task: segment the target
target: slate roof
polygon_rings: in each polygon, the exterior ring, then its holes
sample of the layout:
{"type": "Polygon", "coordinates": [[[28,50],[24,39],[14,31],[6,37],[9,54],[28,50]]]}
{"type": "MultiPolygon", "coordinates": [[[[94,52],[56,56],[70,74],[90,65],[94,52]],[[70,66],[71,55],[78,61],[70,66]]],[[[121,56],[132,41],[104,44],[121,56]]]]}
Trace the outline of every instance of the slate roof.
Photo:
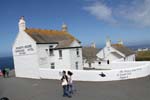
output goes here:
{"type": "Polygon", "coordinates": [[[128,56],[134,54],[136,53],[123,45],[119,44],[112,44],[113,49],[114,48],[125,55],[126,56],[128,56]]]}
{"type": "Polygon", "coordinates": [[[112,54],[118,58],[122,58],[124,56],[122,56],[116,52],[111,52],[111,54],[112,54]]]}
{"type": "Polygon", "coordinates": [[[100,50],[100,49],[92,47],[83,47],[82,50],[83,59],[86,59],[88,63],[92,63],[97,60],[97,56],[96,55],[100,50]]]}
{"type": "Polygon", "coordinates": [[[75,40],[77,40],[80,44],[80,41],[78,40],[70,34],[69,33],[65,31],[51,30],[34,29],[33,29],[27,29],[24,31],[35,40],[37,44],[47,44],[56,43],[58,44],[56,48],[62,48],[69,47],[71,43],[75,40]]]}

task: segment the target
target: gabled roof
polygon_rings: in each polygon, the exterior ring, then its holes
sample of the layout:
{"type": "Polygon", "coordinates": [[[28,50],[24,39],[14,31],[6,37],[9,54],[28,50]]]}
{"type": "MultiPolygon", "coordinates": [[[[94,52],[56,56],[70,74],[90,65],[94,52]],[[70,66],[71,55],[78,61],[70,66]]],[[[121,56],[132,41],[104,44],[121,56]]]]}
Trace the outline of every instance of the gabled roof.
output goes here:
{"type": "Polygon", "coordinates": [[[47,44],[56,43],[58,44],[56,48],[64,48],[70,46],[71,43],[75,40],[76,40],[80,43],[81,42],[67,32],[66,31],[50,30],[34,29],[27,29],[24,31],[35,40],[37,44],[47,44]]]}
{"type": "Polygon", "coordinates": [[[131,54],[135,54],[134,51],[131,50],[123,45],[119,44],[112,44],[111,46],[117,50],[122,53],[126,56],[133,55],[131,54]]]}
{"type": "Polygon", "coordinates": [[[112,54],[118,58],[122,58],[124,56],[122,56],[116,52],[111,52],[111,54],[112,54]]]}
{"type": "Polygon", "coordinates": [[[92,47],[84,47],[83,46],[82,51],[83,58],[87,60],[87,62],[92,63],[98,59],[96,55],[100,50],[100,49],[92,47]]]}

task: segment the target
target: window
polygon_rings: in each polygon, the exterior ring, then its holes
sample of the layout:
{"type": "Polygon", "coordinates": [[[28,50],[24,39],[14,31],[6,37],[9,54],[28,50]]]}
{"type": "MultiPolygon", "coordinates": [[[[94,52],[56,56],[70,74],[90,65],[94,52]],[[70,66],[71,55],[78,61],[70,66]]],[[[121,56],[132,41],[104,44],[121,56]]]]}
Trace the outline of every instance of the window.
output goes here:
{"type": "Polygon", "coordinates": [[[89,68],[93,67],[92,66],[91,63],[87,63],[89,64],[89,68]]]}
{"type": "Polygon", "coordinates": [[[79,49],[77,47],[76,52],[78,58],[79,56],[79,49]]]}
{"type": "Polygon", "coordinates": [[[45,50],[48,55],[48,49],[45,49],[45,50]]]}
{"type": "Polygon", "coordinates": [[[62,58],[62,50],[59,50],[59,58],[62,58]]]}
{"type": "Polygon", "coordinates": [[[55,69],[55,63],[51,63],[51,69],[55,69]]]}
{"type": "Polygon", "coordinates": [[[78,62],[75,62],[76,68],[78,71],[78,62]]]}
{"type": "Polygon", "coordinates": [[[107,60],[107,64],[111,63],[109,62],[111,61],[107,60]]]}
{"type": "Polygon", "coordinates": [[[54,55],[53,48],[53,46],[49,46],[49,55],[52,56],[54,55]]]}

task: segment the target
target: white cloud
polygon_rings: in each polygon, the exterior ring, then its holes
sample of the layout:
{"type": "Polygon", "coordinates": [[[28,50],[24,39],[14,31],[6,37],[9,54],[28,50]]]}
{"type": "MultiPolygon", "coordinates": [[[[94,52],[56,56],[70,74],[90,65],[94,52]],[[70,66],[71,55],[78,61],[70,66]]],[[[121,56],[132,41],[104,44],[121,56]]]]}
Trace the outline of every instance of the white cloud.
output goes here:
{"type": "Polygon", "coordinates": [[[100,20],[102,20],[106,22],[113,23],[117,23],[115,22],[122,24],[126,21],[126,23],[145,27],[150,26],[150,0],[129,0],[125,2],[124,0],[123,0],[118,3],[119,2],[115,2],[118,4],[112,5],[106,4],[111,2],[113,1],[105,0],[107,1],[102,0],[100,1],[103,1],[103,3],[99,1],[100,2],[95,1],[95,3],[90,3],[92,4],[83,8],[91,14],[91,15],[95,16],[100,20]]]}
{"type": "Polygon", "coordinates": [[[118,8],[120,9],[119,14],[119,16],[125,18],[125,19],[130,21],[134,23],[135,24],[142,26],[150,26],[150,0],[143,0],[142,4],[140,1],[140,5],[138,2],[137,4],[135,0],[134,3],[130,6],[124,5],[124,8],[118,8]]]}
{"type": "Polygon", "coordinates": [[[83,8],[85,9],[85,10],[90,12],[90,14],[96,16],[99,20],[103,20],[107,22],[115,23],[116,22],[113,17],[112,15],[112,11],[111,8],[108,7],[104,4],[97,2],[89,6],[83,8]]]}

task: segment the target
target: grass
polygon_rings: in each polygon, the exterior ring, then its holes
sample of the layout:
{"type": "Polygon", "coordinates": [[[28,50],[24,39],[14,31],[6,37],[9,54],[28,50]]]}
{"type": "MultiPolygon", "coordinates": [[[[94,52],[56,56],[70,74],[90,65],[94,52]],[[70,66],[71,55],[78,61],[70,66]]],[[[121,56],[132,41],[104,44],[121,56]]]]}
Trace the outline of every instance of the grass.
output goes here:
{"type": "Polygon", "coordinates": [[[150,61],[150,50],[146,51],[138,51],[136,55],[136,61],[150,61]]]}

